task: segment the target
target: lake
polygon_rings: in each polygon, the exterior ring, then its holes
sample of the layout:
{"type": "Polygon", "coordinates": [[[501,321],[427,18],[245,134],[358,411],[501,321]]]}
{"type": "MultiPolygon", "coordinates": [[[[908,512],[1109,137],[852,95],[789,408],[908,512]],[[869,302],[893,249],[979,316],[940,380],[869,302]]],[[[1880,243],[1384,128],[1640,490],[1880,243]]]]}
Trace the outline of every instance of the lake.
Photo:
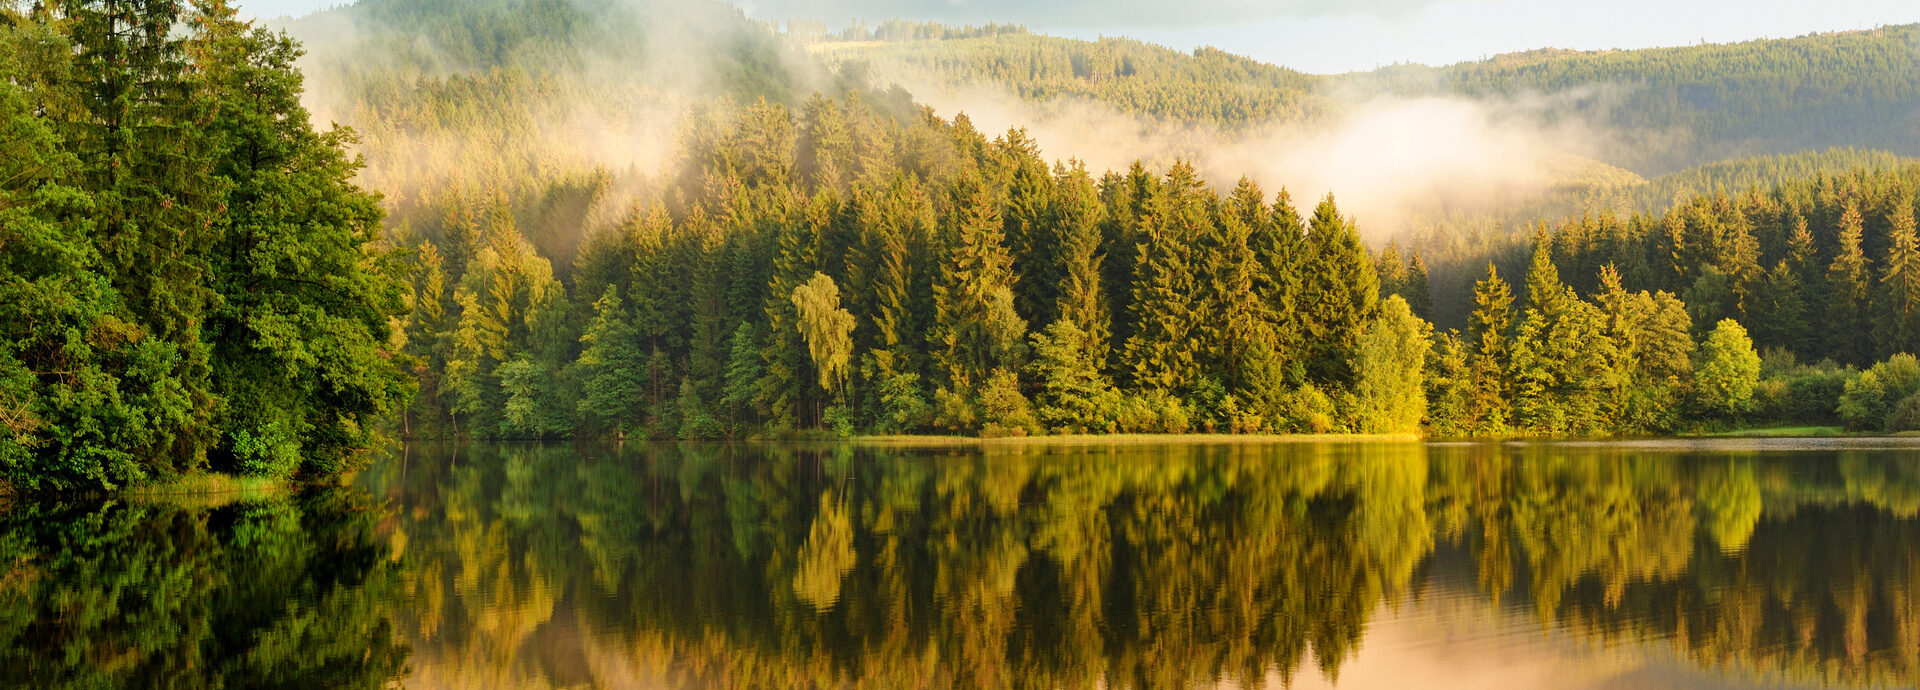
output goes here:
{"type": "Polygon", "coordinates": [[[1409,442],[991,444],[951,447],[811,445],[427,446],[396,448],[346,484],[259,496],[18,503],[0,518],[0,677],[9,687],[292,687],[925,688],[1446,687],[1671,688],[1913,686],[1920,681],[1920,439],[1655,441],[1623,443],[1428,444],[1409,442]]]}

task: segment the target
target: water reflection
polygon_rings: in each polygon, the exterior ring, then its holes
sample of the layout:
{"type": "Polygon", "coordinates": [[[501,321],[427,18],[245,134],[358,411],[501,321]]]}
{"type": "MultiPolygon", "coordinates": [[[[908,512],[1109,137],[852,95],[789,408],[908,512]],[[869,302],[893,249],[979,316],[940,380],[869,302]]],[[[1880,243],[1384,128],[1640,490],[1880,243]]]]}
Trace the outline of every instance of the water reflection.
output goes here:
{"type": "Polygon", "coordinates": [[[1186,446],[991,446],[986,451],[670,446],[600,452],[531,448],[470,449],[456,459],[420,449],[367,482],[403,506],[415,569],[407,618],[420,654],[411,683],[432,686],[574,684],[700,687],[839,685],[878,687],[1167,687],[1280,684],[1337,679],[1379,619],[1445,596],[1511,629],[1480,646],[1518,646],[1543,626],[1593,644],[1646,645],[1715,673],[1843,683],[1912,683],[1916,678],[1913,546],[1920,477],[1907,449],[1626,447],[1299,444],[1186,446]]]}
{"type": "Polygon", "coordinates": [[[375,537],[378,516],[363,490],[325,489],[261,500],[186,505],[144,501],[81,505],[50,504],[18,506],[0,516],[0,680],[9,686],[40,688],[181,687],[375,688],[404,673],[408,651],[389,622],[389,607],[398,579],[391,546],[375,537]]]}
{"type": "Polygon", "coordinates": [[[1911,445],[1442,445],[1380,444],[989,446],[984,450],[773,446],[411,447],[345,488],[220,507],[27,507],[0,524],[0,667],[31,669],[28,685],[193,685],[220,676],[228,686],[403,683],[415,687],[1114,687],[1435,685],[1693,687],[1768,682],[1911,686],[1920,680],[1920,462],[1911,445]]]}

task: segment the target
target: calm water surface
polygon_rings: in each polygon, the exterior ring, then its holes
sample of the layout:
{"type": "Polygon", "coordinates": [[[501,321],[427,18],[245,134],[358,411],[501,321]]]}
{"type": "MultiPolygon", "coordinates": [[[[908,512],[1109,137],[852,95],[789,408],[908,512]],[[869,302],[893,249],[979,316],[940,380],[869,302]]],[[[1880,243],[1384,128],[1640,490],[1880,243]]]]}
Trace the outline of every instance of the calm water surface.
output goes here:
{"type": "Polygon", "coordinates": [[[1652,441],[1620,444],[1213,444],[855,448],[830,446],[412,447],[398,450],[347,485],[262,498],[20,504],[0,519],[0,684],[23,687],[182,687],[1075,688],[1298,687],[1383,688],[1552,687],[1556,688],[1915,687],[1920,670],[1920,441],[1652,441]]]}

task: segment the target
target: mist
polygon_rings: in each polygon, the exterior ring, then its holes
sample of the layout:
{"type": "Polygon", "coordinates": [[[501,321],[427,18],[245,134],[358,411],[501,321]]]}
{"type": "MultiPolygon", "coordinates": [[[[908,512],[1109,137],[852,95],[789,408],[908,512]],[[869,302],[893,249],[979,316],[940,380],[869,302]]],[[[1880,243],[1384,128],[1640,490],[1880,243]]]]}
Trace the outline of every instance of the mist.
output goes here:
{"type": "MultiPolygon", "coordinates": [[[[408,10],[396,0],[370,0],[358,6],[314,14],[286,27],[306,43],[307,99],[316,123],[337,122],[361,130],[366,161],[362,184],[385,191],[397,209],[433,189],[497,190],[501,180],[533,181],[603,173],[613,182],[573,224],[618,217],[648,186],[679,167],[689,117],[718,118],[741,87],[727,73],[742,62],[741,45],[772,46],[771,54],[747,58],[778,61],[785,103],[795,104],[816,90],[831,90],[835,79],[822,62],[728,5],[651,0],[573,1],[565,5],[581,25],[557,36],[533,35],[507,47],[505,58],[464,45],[444,46],[425,28],[392,24],[408,10]],[[486,120],[511,123],[506,127],[445,126],[460,119],[433,112],[415,126],[409,113],[390,110],[432,107],[434,88],[459,88],[469,80],[485,89],[506,78],[487,62],[504,62],[553,95],[549,98],[502,98],[485,104],[512,112],[489,112],[486,120]],[[398,84],[416,89],[383,92],[398,84]]],[[[1326,94],[1336,114],[1318,123],[1257,126],[1235,131],[1150,119],[1085,99],[1024,100],[997,84],[960,84],[893,65],[866,65],[876,90],[898,85],[946,118],[963,113],[989,135],[1023,127],[1051,160],[1078,159],[1096,171],[1124,169],[1138,159],[1157,171],[1186,159],[1223,192],[1245,175],[1271,194],[1284,187],[1303,208],[1331,192],[1373,243],[1402,233],[1438,213],[1471,213],[1523,203],[1577,180],[1639,181],[1633,174],[1594,161],[1622,148],[1620,136],[1571,113],[1600,113],[1612,99],[1604,92],[1478,99],[1443,96],[1400,96],[1349,85],[1326,94]]],[[[524,19],[512,12],[532,7],[507,4],[506,20],[524,19]]]]}
{"type": "Polygon", "coordinates": [[[1297,205],[1306,206],[1332,192],[1344,211],[1355,216],[1368,240],[1378,242],[1407,229],[1435,209],[1476,210],[1530,198],[1596,175],[1636,181],[1632,174],[1592,160],[1618,144],[1616,135],[1581,118],[1548,117],[1566,97],[1519,97],[1500,100],[1474,100],[1456,97],[1403,97],[1373,93],[1335,94],[1337,114],[1322,124],[1271,124],[1238,131],[1152,120],[1097,102],[1062,98],[1044,102],[1026,101],[995,85],[943,83],[933,78],[895,73],[887,76],[947,118],[964,112],[982,132],[995,133],[1023,127],[1050,159],[1078,159],[1094,170],[1123,169],[1138,160],[1159,171],[1179,160],[1189,161],[1216,189],[1228,190],[1244,175],[1271,194],[1286,187],[1297,205]]]}
{"type": "Polygon", "coordinates": [[[669,0],[568,0],[560,3],[506,2],[485,11],[511,35],[496,46],[442,45],[431,19],[417,21],[404,0],[367,0],[355,6],[318,13],[284,25],[308,50],[300,65],[308,80],[304,102],[317,124],[338,123],[360,131],[366,166],[360,179],[400,202],[429,188],[490,188],[504,181],[533,181],[601,172],[613,177],[618,187],[667,174],[678,166],[688,117],[697,112],[708,117],[730,102],[756,97],[729,76],[743,64],[777,68],[784,101],[826,87],[831,77],[816,62],[734,8],[714,2],[676,2],[669,0]],[[473,117],[431,110],[451,104],[485,109],[473,117]],[[481,90],[439,100],[438,91],[481,90]],[[487,95],[505,85],[521,91],[487,95]],[[508,126],[474,126],[469,120],[508,126]],[[566,16],[554,21],[555,6],[566,16]]]}

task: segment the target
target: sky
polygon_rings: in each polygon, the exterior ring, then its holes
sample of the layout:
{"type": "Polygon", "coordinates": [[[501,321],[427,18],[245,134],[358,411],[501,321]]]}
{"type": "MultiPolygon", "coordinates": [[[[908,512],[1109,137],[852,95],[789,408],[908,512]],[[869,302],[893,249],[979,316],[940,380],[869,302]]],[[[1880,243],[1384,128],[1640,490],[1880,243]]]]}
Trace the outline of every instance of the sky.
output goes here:
{"type": "MultiPolygon", "coordinates": [[[[1785,37],[1920,21],[1920,3],[1915,0],[737,0],[748,15],[763,19],[810,18],[841,27],[856,19],[875,24],[890,17],[967,24],[996,22],[1024,24],[1037,32],[1072,37],[1126,36],[1185,50],[1206,45],[1307,72],[1336,73],[1406,62],[1441,64],[1475,60],[1502,53],[1546,47],[1586,50],[1643,48],[1785,37]]],[[[259,17],[294,16],[340,4],[342,0],[239,0],[238,5],[259,17]]]]}

